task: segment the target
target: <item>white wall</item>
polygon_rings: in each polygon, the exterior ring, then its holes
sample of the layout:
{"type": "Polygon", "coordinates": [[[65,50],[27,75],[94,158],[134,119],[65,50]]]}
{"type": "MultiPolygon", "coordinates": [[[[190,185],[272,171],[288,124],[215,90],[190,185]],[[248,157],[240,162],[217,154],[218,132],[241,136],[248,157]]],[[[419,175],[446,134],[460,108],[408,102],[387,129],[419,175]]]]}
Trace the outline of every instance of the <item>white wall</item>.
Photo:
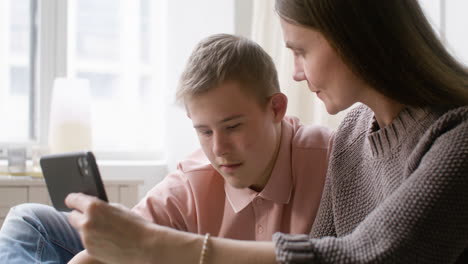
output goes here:
{"type": "Polygon", "coordinates": [[[253,4],[253,0],[235,0],[235,23],[234,21],[235,29],[235,34],[242,35],[242,36],[250,38],[251,37],[252,27],[253,4]]]}
{"type": "Polygon", "coordinates": [[[169,105],[167,114],[168,118],[166,126],[167,140],[166,144],[168,149],[167,158],[168,166],[169,170],[173,170],[176,166],[176,162],[198,147],[198,142],[190,121],[186,116],[184,109],[173,105],[174,95],[179,77],[185,65],[187,59],[195,45],[203,38],[215,33],[235,33],[235,9],[234,0],[200,0],[196,1],[186,0],[171,0],[167,2],[167,32],[164,38],[167,45],[166,64],[166,78],[164,81],[167,94],[165,95],[166,101],[169,105]]]}

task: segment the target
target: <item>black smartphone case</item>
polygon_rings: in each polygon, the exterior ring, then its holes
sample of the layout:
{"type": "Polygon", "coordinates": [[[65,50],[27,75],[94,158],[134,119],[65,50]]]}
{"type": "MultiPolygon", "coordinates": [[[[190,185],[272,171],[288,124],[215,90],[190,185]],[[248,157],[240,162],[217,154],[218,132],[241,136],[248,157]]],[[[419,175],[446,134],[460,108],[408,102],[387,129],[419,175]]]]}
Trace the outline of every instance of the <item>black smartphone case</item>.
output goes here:
{"type": "Polygon", "coordinates": [[[57,210],[64,211],[72,211],[65,205],[64,200],[68,194],[74,192],[78,192],[97,197],[102,200],[108,202],[107,197],[94,156],[92,152],[75,152],[71,153],[67,153],[42,156],[40,163],[47,187],[53,205],[57,210]]]}

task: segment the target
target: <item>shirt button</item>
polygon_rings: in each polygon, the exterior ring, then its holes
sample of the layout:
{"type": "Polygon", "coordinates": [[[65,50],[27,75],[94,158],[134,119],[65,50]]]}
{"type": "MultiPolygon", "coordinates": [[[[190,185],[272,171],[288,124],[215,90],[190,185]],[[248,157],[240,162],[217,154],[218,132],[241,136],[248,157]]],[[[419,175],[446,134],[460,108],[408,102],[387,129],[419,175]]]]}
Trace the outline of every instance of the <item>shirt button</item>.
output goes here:
{"type": "Polygon", "coordinates": [[[260,224],[258,227],[258,233],[261,234],[262,234],[264,230],[262,226],[260,224]]]}
{"type": "Polygon", "coordinates": [[[261,205],[263,201],[263,199],[262,198],[258,198],[256,201],[257,205],[261,205]]]}

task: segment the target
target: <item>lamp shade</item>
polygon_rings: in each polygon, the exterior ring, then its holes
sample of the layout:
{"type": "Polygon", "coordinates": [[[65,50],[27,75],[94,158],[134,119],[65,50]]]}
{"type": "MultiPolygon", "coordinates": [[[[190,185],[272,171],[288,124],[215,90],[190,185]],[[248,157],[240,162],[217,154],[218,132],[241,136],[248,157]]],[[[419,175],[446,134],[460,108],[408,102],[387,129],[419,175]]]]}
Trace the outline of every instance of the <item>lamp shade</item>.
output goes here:
{"type": "Polygon", "coordinates": [[[49,151],[53,153],[70,152],[74,151],[91,150],[92,146],[91,108],[91,101],[89,80],[84,79],[62,78],[57,78],[54,82],[50,114],[49,139],[49,151]]]}

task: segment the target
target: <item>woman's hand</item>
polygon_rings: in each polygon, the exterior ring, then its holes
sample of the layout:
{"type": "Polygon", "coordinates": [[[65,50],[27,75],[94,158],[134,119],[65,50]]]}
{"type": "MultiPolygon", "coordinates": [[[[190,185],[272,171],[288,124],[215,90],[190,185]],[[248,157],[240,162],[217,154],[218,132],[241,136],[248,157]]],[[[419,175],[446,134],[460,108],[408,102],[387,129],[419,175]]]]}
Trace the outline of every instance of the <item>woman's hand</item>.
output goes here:
{"type": "Polygon", "coordinates": [[[105,264],[95,259],[90,256],[89,255],[86,250],[83,250],[72,258],[68,263],[69,264],[105,264]]]}
{"type": "MultiPolygon", "coordinates": [[[[67,196],[65,203],[74,210],[69,214],[69,221],[71,225],[78,229],[87,252],[90,256],[104,263],[143,263],[198,263],[203,243],[204,236],[181,231],[151,223],[146,221],[123,206],[108,204],[94,197],[83,194],[74,193],[67,196]]],[[[257,264],[270,263],[276,263],[273,242],[244,241],[212,237],[208,244],[206,263],[253,263],[257,264]]]]}

